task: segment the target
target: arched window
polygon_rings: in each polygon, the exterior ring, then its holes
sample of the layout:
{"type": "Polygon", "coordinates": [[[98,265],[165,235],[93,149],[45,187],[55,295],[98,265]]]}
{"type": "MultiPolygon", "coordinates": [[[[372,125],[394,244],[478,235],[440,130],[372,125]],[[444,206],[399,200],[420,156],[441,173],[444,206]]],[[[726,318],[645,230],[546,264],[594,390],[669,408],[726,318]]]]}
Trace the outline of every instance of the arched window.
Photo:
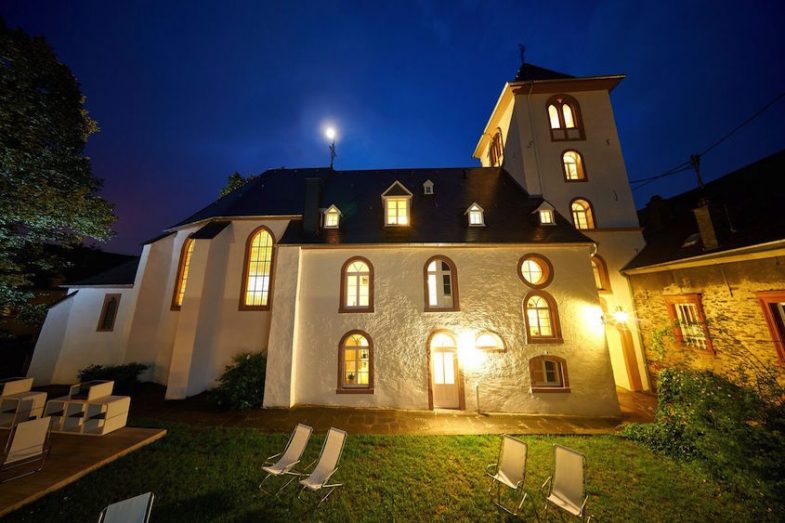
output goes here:
{"type": "Polygon", "coordinates": [[[533,291],[526,296],[523,304],[525,324],[529,343],[537,343],[558,342],[562,342],[557,308],[555,302],[549,294],[539,291],[533,291]]]}
{"type": "Polygon", "coordinates": [[[563,171],[566,181],[585,181],[587,180],[583,158],[577,151],[571,150],[563,152],[562,160],[563,171]]]}
{"type": "Polygon", "coordinates": [[[427,261],[425,265],[425,276],[424,280],[425,292],[425,311],[455,311],[459,310],[457,277],[457,271],[455,265],[450,259],[443,256],[434,256],[427,261]]]}
{"type": "Polygon", "coordinates": [[[475,347],[479,350],[490,352],[504,352],[505,348],[504,343],[500,336],[493,332],[489,331],[484,331],[479,333],[475,340],[475,347]]]}
{"type": "Polygon", "coordinates": [[[365,332],[357,330],[345,334],[339,343],[338,368],[338,382],[337,393],[373,393],[374,374],[373,365],[373,345],[370,336],[365,332]]]}
{"type": "Polygon", "coordinates": [[[194,240],[190,237],[185,240],[182,247],[176,282],[173,297],[171,310],[180,310],[182,305],[189,273],[191,257],[193,252],[194,244],[194,240]]]}
{"type": "Polygon", "coordinates": [[[99,317],[99,322],[97,327],[97,331],[107,331],[105,332],[113,331],[119,305],[121,294],[106,294],[100,316],[99,317]]]}
{"type": "Polygon", "coordinates": [[[553,278],[553,268],[549,260],[543,256],[538,254],[531,253],[523,256],[518,263],[518,274],[525,284],[533,288],[538,289],[544,288],[550,284],[553,278]]]}
{"type": "Polygon", "coordinates": [[[246,244],[246,252],[240,306],[240,310],[264,310],[269,309],[271,298],[271,282],[274,252],[274,239],[270,230],[263,226],[251,233],[246,244]]]}
{"type": "Polygon", "coordinates": [[[591,230],[596,228],[595,220],[592,207],[589,201],[585,199],[579,198],[572,201],[571,206],[571,210],[574,224],[577,229],[584,230],[591,230]]]}
{"type": "Polygon", "coordinates": [[[341,289],[340,293],[341,301],[339,312],[373,312],[373,267],[369,260],[361,257],[356,257],[350,259],[345,262],[341,270],[341,289]]]}
{"type": "Polygon", "coordinates": [[[537,356],[529,360],[529,365],[531,385],[532,392],[570,392],[566,361],[562,358],[550,355],[544,355],[542,356],[537,356]]]}
{"type": "Polygon", "coordinates": [[[551,97],[546,104],[551,135],[553,141],[576,140],[580,140],[584,139],[584,133],[580,113],[580,109],[576,100],[572,97],[567,95],[561,94],[551,97]]]}
{"type": "Polygon", "coordinates": [[[489,154],[490,166],[497,167],[502,165],[503,155],[503,147],[501,131],[497,129],[497,130],[492,139],[489,149],[489,154]]]}
{"type": "Polygon", "coordinates": [[[598,291],[605,292],[610,292],[611,290],[609,276],[606,263],[603,258],[598,255],[594,255],[591,260],[595,284],[598,291]]]}

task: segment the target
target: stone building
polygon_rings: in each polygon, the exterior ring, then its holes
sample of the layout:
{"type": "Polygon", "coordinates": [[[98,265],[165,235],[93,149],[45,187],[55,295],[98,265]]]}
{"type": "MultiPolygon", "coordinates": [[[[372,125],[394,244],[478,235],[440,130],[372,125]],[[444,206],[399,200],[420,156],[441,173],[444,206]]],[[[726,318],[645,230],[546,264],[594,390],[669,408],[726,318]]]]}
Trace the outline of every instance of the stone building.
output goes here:
{"type": "Polygon", "coordinates": [[[785,191],[785,150],[705,184],[703,189],[695,189],[667,199],[655,197],[639,213],[647,245],[622,271],[629,277],[633,292],[636,314],[651,370],[655,374],[661,367],[679,362],[733,376],[740,364],[757,365],[784,376],[785,354],[783,343],[785,332],[785,221],[779,218],[781,202],[778,196],[785,191]]]}
{"type": "Polygon", "coordinates": [[[166,398],[183,398],[209,389],[233,355],[248,351],[268,354],[264,406],[325,405],[419,409],[447,408],[563,414],[618,415],[616,385],[636,390],[649,388],[641,344],[633,323],[624,320],[633,305],[627,282],[619,271],[643,245],[611,107],[610,92],[624,76],[574,77],[525,63],[514,79],[506,83],[474,152],[482,167],[343,171],[326,168],[271,170],[173,226],[145,245],[137,269],[70,284],[71,297],[50,310],[29,371],[40,382],[69,382],[83,365],[139,361],[153,366],[148,378],[167,386],[166,398]]]}

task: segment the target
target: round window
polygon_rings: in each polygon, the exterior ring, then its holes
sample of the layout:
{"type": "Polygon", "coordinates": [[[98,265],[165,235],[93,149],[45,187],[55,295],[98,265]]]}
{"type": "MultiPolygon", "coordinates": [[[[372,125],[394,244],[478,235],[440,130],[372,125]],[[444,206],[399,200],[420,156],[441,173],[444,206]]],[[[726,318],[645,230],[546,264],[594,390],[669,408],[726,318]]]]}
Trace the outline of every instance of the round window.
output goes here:
{"type": "Polygon", "coordinates": [[[551,281],[553,273],[551,265],[549,261],[543,257],[538,255],[528,254],[519,260],[519,275],[524,282],[529,286],[535,288],[542,288],[548,285],[551,281]]]}

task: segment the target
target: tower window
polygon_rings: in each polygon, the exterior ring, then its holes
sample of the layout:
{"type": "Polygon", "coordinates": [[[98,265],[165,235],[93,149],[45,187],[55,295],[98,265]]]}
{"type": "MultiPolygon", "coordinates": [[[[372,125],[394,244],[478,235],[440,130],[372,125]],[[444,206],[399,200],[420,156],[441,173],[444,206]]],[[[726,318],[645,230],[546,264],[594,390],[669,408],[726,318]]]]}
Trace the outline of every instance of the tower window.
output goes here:
{"type": "Polygon", "coordinates": [[[489,154],[490,166],[494,167],[498,167],[502,165],[503,155],[503,147],[501,131],[497,130],[492,139],[489,149],[489,154]]]}
{"type": "Polygon", "coordinates": [[[579,106],[576,100],[571,96],[560,94],[550,98],[546,104],[552,141],[577,140],[583,140],[585,137],[581,119],[579,106]]]}
{"type": "Polygon", "coordinates": [[[569,182],[574,181],[587,181],[584,164],[582,156],[577,151],[571,150],[563,152],[562,159],[562,163],[565,180],[569,182]]]}
{"type": "Polygon", "coordinates": [[[574,224],[577,229],[584,230],[591,230],[596,228],[595,220],[592,207],[589,200],[579,198],[572,201],[571,206],[571,210],[574,224]]]}
{"type": "Polygon", "coordinates": [[[595,285],[598,291],[603,292],[611,292],[609,275],[606,263],[599,255],[594,255],[591,260],[594,277],[595,285]]]}

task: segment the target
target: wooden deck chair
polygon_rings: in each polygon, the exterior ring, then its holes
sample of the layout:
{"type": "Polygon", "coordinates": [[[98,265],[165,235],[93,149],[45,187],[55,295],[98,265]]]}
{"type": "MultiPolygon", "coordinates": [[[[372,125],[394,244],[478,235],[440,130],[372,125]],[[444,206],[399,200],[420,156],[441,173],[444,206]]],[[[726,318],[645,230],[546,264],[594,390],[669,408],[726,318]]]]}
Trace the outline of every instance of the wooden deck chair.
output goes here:
{"type": "Polygon", "coordinates": [[[561,445],[554,444],[554,468],[553,475],[544,482],[541,489],[546,500],[543,512],[546,518],[549,506],[555,507],[571,515],[582,519],[586,519],[586,504],[589,496],[585,494],[585,475],[586,459],[584,455],[561,445]]]}
{"type": "Polygon", "coordinates": [[[23,422],[16,425],[10,431],[0,467],[0,482],[4,482],[34,474],[42,469],[49,451],[49,439],[50,417],[46,417],[23,422]]]}
{"type": "Polygon", "coordinates": [[[330,428],[323,444],[318,460],[310,463],[308,469],[316,462],[316,467],[304,478],[299,481],[302,486],[297,497],[300,498],[301,494],[306,490],[313,492],[321,491],[323,489],[329,489],[319,502],[317,508],[331,495],[334,490],[343,485],[340,483],[329,484],[328,482],[338,469],[338,464],[348,435],[345,431],[334,428],[330,428]]]}
{"type": "Polygon", "coordinates": [[[155,494],[148,492],[122,501],[111,504],[102,510],[99,516],[98,523],[146,523],[149,521],[155,494]]]}
{"type": "Polygon", "coordinates": [[[526,471],[527,454],[528,448],[526,443],[507,435],[503,435],[497,462],[489,464],[486,468],[486,474],[490,479],[490,485],[488,491],[492,502],[499,508],[512,515],[517,515],[522,508],[527,497],[527,493],[524,486],[526,471]],[[511,508],[502,502],[502,486],[506,487],[505,491],[512,490],[517,505],[511,508]],[[493,489],[495,485],[496,495],[494,500],[493,489]]]}
{"type": "MultiPolygon", "coordinates": [[[[293,471],[294,467],[300,462],[308,442],[313,431],[312,427],[302,424],[298,424],[291,434],[283,452],[267,457],[261,469],[268,473],[259,485],[259,490],[264,490],[262,486],[267,479],[273,476],[279,477],[285,475],[300,476],[300,474],[293,471]],[[275,458],[279,458],[274,462],[275,458]]],[[[291,479],[277,491],[276,495],[280,493],[291,481],[291,479]]]]}

